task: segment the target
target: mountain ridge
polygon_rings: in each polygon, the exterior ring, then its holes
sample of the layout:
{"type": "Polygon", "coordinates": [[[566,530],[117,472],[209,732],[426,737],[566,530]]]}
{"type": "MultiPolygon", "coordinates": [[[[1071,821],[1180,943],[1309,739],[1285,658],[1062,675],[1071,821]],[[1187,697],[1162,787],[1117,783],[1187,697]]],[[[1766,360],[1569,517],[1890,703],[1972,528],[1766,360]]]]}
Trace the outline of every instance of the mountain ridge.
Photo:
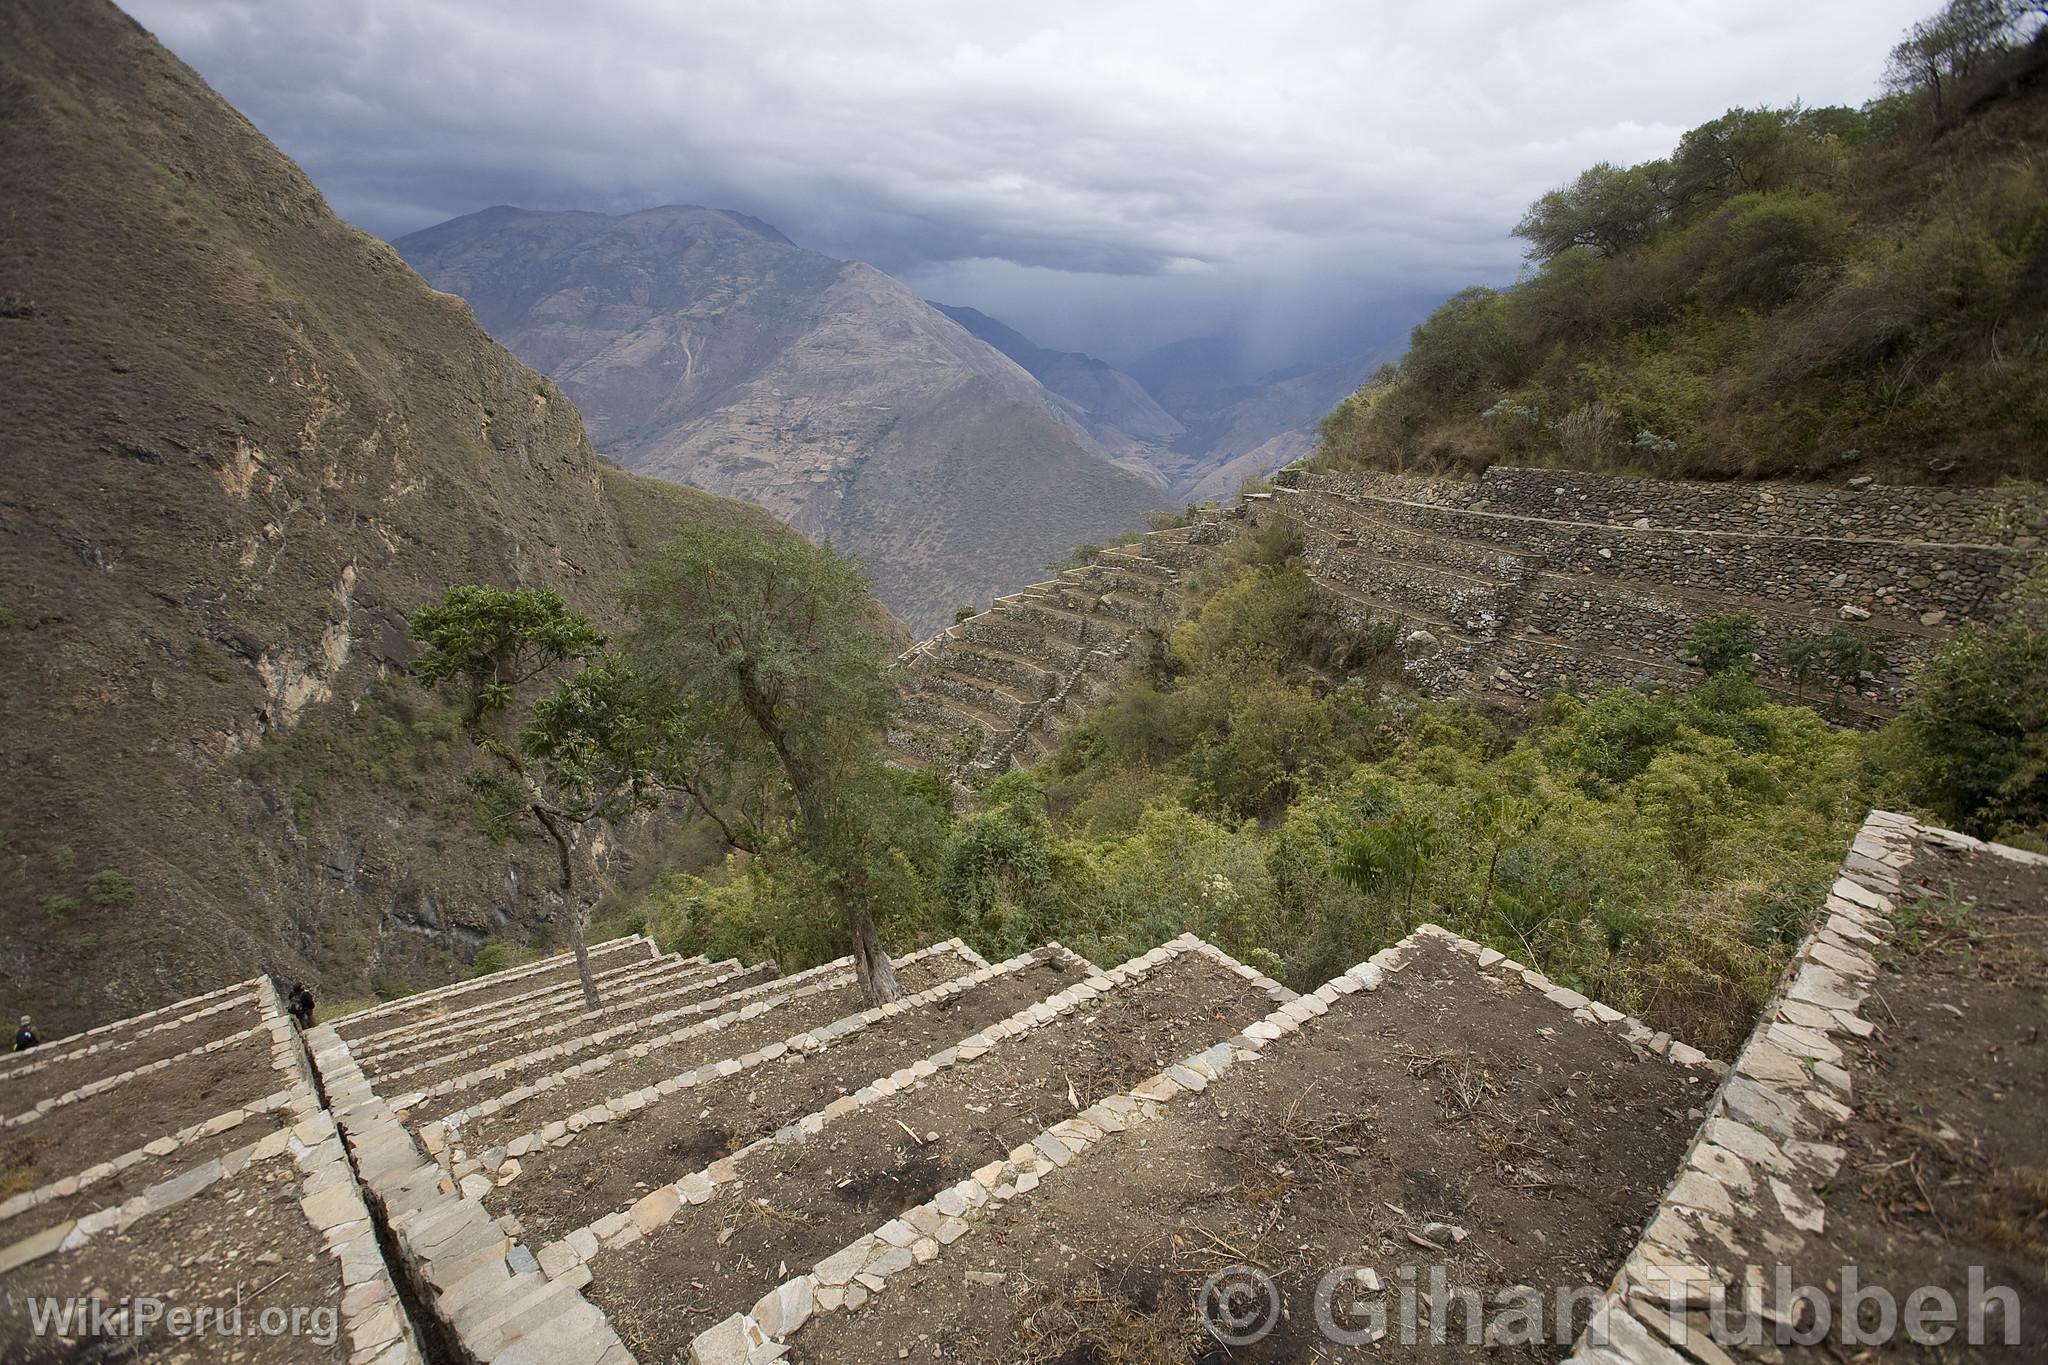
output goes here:
{"type": "Polygon", "coordinates": [[[433,291],[386,245],[339,222],[308,178],[191,71],[106,0],[25,0],[0,16],[0,169],[15,188],[0,265],[0,350],[16,380],[0,396],[0,419],[17,442],[0,476],[0,683],[10,719],[0,743],[12,787],[0,905],[0,989],[50,1029],[190,993],[226,974],[305,979],[328,998],[454,975],[487,939],[546,936],[557,908],[545,855],[521,845],[495,849],[473,829],[459,781],[465,753],[437,701],[405,681],[407,612],[454,581],[559,587],[579,609],[602,614],[611,581],[668,528],[694,516],[773,524],[756,509],[623,473],[598,458],[564,394],[485,335],[465,302],[433,291]]]}
{"type": "Polygon", "coordinates": [[[529,362],[555,377],[584,410],[595,443],[622,466],[761,504],[803,533],[869,561],[879,596],[920,635],[944,625],[956,609],[1029,583],[1074,545],[1131,530],[1160,499],[1154,483],[1115,465],[1069,410],[1024,369],[880,271],[799,248],[763,223],[721,210],[673,206],[617,216],[581,212],[472,215],[402,238],[396,245],[435,286],[469,298],[483,324],[529,362]]]}

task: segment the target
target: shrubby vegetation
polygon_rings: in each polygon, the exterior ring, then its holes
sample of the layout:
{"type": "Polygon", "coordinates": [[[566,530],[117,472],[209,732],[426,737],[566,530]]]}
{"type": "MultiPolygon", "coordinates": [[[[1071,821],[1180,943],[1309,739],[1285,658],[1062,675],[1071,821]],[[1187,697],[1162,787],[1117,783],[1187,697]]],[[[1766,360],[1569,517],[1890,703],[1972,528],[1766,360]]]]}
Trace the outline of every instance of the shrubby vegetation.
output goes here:
{"type": "MultiPolygon", "coordinates": [[[[1143,674],[1067,733],[1044,763],[994,779],[967,810],[937,778],[883,765],[878,743],[892,705],[883,652],[866,627],[858,571],[831,553],[756,532],[699,530],[668,546],[628,589],[630,665],[682,708],[688,759],[659,771],[723,856],[636,877],[597,909],[600,932],[650,929],[664,948],[809,966],[857,946],[870,979],[872,928],[899,950],[957,934],[994,959],[1056,939],[1107,965],[1190,930],[1296,987],[1309,989],[1429,920],[1449,925],[1701,1046],[1731,1052],[1817,912],[1849,836],[1873,801],[1923,811],[1970,831],[2048,847],[2048,626],[2035,593],[2004,627],[1964,629],[1922,672],[1918,699],[1879,735],[1833,729],[1809,709],[1771,704],[1754,678],[1765,643],[1798,675],[1850,683],[1883,664],[1854,631],[1767,642],[1746,615],[1707,618],[1685,643],[1695,688],[1551,696],[1524,717],[1416,697],[1398,685],[1393,630],[1312,587],[1285,521],[1276,518],[1216,556],[1193,587],[1200,609],[1153,648],[1143,674]]],[[[1987,151],[2035,115],[2008,101],[1940,153],[1927,141],[1989,73],[2020,60],[2025,18],[1988,0],[1956,0],[1950,17],[1990,6],[2007,17],[1960,49],[1950,29],[1908,39],[1937,49],[1942,91],[1901,73],[1894,94],[1864,110],[1737,110],[1687,135],[1668,162],[1595,169],[1538,203],[1522,226],[1545,267],[1513,291],[1467,290],[1418,330],[1409,357],[1329,423],[1326,459],[1537,457],[1695,473],[1723,458],[1706,433],[1726,425],[1757,452],[1745,468],[1789,468],[1844,443],[1931,443],[1990,430],[2011,450],[2040,414],[2048,205],[2027,161],[1992,164],[1987,151]],[[1944,208],[1880,202],[1882,177],[1962,148],[1944,208]]]]}
{"type": "Polygon", "coordinates": [[[1469,288],[1414,330],[1408,355],[1376,377],[1327,419],[1320,460],[1333,465],[1478,469],[1496,461],[1638,471],[1660,476],[1826,476],[1838,470],[1896,470],[1906,478],[2040,476],[2048,421],[2048,190],[2037,152],[2048,130],[2042,6],[2017,0],[1954,0],[1895,50],[1884,94],[1862,108],[1738,108],[1685,134],[1669,157],[1629,168],[1602,163],[1536,201],[1515,230],[1530,243],[1533,270],[1511,289],[1469,288]]]}
{"type": "MultiPolygon", "coordinates": [[[[1880,774],[1865,760],[1863,736],[1830,728],[1810,711],[1768,704],[1736,657],[1690,694],[1620,691],[1592,698],[1554,697],[1525,723],[1490,717],[1459,703],[1420,701],[1392,683],[1391,631],[1347,616],[1308,584],[1281,524],[1237,544],[1210,578],[1203,608],[1159,646],[1153,670],[1072,730],[1046,763],[993,781],[977,809],[954,813],[947,793],[923,775],[870,769],[860,799],[889,815],[888,882],[870,903],[897,946],[958,934],[993,959],[1055,938],[1104,963],[1192,930],[1298,988],[1316,985],[1428,919],[1447,924],[1706,1046],[1732,1047],[1807,923],[1880,774]]],[[[829,878],[798,848],[735,851],[720,868],[662,876],[634,901],[606,907],[609,929],[651,928],[665,947],[810,964],[845,950],[829,878]]]]}

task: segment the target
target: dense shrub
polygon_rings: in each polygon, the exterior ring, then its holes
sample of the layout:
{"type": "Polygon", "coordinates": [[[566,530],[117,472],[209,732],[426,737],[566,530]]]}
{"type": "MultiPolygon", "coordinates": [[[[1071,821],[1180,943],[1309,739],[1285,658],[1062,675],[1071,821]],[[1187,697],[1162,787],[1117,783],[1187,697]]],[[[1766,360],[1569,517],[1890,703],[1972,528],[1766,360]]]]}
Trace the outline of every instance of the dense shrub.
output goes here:
{"type": "Polygon", "coordinates": [[[1684,134],[1669,158],[1626,168],[1603,163],[1535,202],[1518,226],[1540,268],[1507,290],[1466,289],[1414,330],[1408,355],[1338,407],[1323,426],[1318,464],[1471,473],[1498,462],[1637,471],[1663,477],[1830,477],[1847,467],[1910,483],[1938,473],[1980,481],[2048,473],[2048,194],[2037,159],[2023,152],[2048,140],[2048,86],[2039,7],[1999,0],[1957,0],[1902,44],[1891,95],[1864,108],[1737,108],[1684,134]]]}

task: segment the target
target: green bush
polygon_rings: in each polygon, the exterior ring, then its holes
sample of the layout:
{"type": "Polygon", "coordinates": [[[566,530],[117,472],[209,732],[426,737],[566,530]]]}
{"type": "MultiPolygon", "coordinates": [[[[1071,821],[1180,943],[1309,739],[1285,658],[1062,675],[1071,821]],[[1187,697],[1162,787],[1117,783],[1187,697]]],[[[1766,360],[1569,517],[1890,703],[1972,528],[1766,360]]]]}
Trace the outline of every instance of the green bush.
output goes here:
{"type": "Polygon", "coordinates": [[[1700,298],[1712,305],[1773,309],[1789,301],[1842,263],[1850,228],[1835,203],[1818,193],[1744,194],[1721,208],[1701,231],[1710,245],[1697,287],[1700,298]]]}
{"type": "Polygon", "coordinates": [[[472,978],[479,977],[536,960],[537,954],[529,949],[502,942],[492,942],[483,946],[472,961],[469,974],[472,978]]]}
{"type": "Polygon", "coordinates": [[[133,904],[136,888],[131,879],[118,871],[111,869],[101,869],[89,875],[85,880],[85,889],[89,898],[97,905],[112,907],[125,907],[133,904]]]}
{"type": "Polygon", "coordinates": [[[1911,797],[1932,810],[1943,822],[1980,836],[2038,842],[2048,835],[2048,629],[2038,612],[1993,629],[1972,625],[1958,630],[1918,675],[1917,693],[1891,728],[1889,755],[1911,797]]]}
{"type": "Polygon", "coordinates": [[[1754,657],[1761,643],[1759,624],[1754,616],[1738,613],[1723,613],[1709,616],[1693,623],[1679,651],[1679,660],[1712,676],[1733,670],[1753,671],[1754,657]]]}

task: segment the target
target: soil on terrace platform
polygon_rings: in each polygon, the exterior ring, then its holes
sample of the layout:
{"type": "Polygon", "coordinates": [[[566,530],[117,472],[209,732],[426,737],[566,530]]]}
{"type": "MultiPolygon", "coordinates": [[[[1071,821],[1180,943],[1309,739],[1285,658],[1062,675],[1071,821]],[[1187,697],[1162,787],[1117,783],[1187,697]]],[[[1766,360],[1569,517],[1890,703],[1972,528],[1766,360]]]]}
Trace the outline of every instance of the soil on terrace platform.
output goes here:
{"type": "Polygon", "coordinates": [[[1707,1078],[1637,1052],[1605,1027],[1582,1023],[1520,982],[1481,973],[1470,958],[1428,942],[1384,988],[1344,997],[1325,1015],[1197,1094],[1177,1098],[1165,1118],[1113,1138],[997,1212],[930,1263],[900,1272],[865,1309],[816,1317],[795,1340],[796,1359],[850,1365],[897,1356],[970,1362],[1175,1365],[1353,1359],[1554,1360],[1565,1352],[1550,1343],[1559,1287],[1583,1288],[1563,1327],[1567,1344],[1656,1205],[1712,1093],[1707,1078]],[[1468,1345],[1464,1302],[1446,1295],[1445,1343],[1430,1342],[1431,1270],[1479,1295],[1481,1331],[1493,1320],[1498,1290],[1526,1284],[1542,1298],[1541,1346],[1468,1345]],[[1272,1277],[1284,1315],[1274,1322],[1262,1293],[1230,1298],[1247,1325],[1273,1323],[1265,1336],[1227,1350],[1204,1330],[1193,1306],[1210,1275],[1247,1264],[1272,1277]],[[1337,1275],[1329,1320],[1353,1332],[1386,1325],[1378,1345],[1342,1345],[1319,1330],[1315,1294],[1326,1272],[1337,1275]],[[1401,1346],[1403,1294],[1412,1294],[1419,1345],[1401,1346]]]}
{"type": "Polygon", "coordinates": [[[687,1015],[652,1027],[645,1022],[658,1015],[703,1009],[722,996],[777,980],[775,969],[765,964],[760,967],[736,970],[724,980],[701,974],[681,974],[637,984],[633,989],[615,991],[604,1010],[596,1017],[583,1012],[580,996],[525,1019],[497,1021],[482,1016],[475,1031],[461,1031],[411,1052],[388,1054],[372,1059],[364,1071],[380,1093],[393,1094],[418,1089],[576,1038],[609,1032],[634,1023],[656,1032],[687,1025],[687,1015]]]}
{"type": "MultiPolygon", "coordinates": [[[[554,1087],[494,1113],[468,1119],[461,1134],[465,1150],[478,1152],[613,1097],[643,1088],[709,1062],[731,1058],[864,1010],[872,1004],[866,992],[849,976],[842,984],[783,1000],[764,1013],[655,1048],[642,1058],[622,1056],[609,1066],[554,1087]]],[[[897,979],[906,996],[974,971],[970,963],[955,952],[937,953],[900,968],[897,979]]],[[[416,1129],[436,1116],[474,1105],[536,1078],[525,1073],[425,1103],[405,1117],[416,1129]]],[[[703,1015],[703,1023],[769,996],[755,996],[703,1015]]],[[[560,1060],[564,1069],[587,1058],[574,1056],[560,1060]]],[[[627,1037],[612,1045],[622,1049],[640,1040],[627,1037]]],[[[792,989],[813,989],[821,983],[815,979],[792,989]]],[[[691,1027],[690,1021],[676,1021],[677,1029],[691,1027]]]]}
{"type": "MultiPolygon", "coordinates": [[[[246,1001],[203,1018],[158,1032],[138,1033],[124,1043],[113,1039],[99,1051],[83,1057],[54,1062],[10,1080],[0,1080],[0,1114],[11,1115],[33,1109],[40,1100],[168,1058],[172,1058],[213,1041],[256,1026],[263,1021],[254,1001],[246,1001]]],[[[51,1047],[52,1054],[71,1050],[51,1047]]]]}
{"type": "MultiPolygon", "coordinates": [[[[1088,1105],[1143,1081],[1164,1067],[1241,1031],[1274,1007],[1265,991],[1206,958],[1185,953],[1121,988],[873,1106],[840,1117],[809,1141],[762,1149],[741,1166],[741,1179],[636,1244],[598,1256],[586,1294],[602,1307],[637,1359],[678,1360],[693,1335],[735,1311],[747,1310],[765,1291],[1088,1105]]],[[[863,1364],[895,1353],[860,1355],[863,1364]]]]}
{"type": "MultiPolygon", "coordinates": [[[[542,972],[533,973],[441,998],[419,1000],[416,1004],[375,1015],[365,1013],[342,1017],[331,1022],[343,1039],[355,1040],[406,1025],[425,1024],[480,1004],[493,1003],[578,980],[574,962],[542,972]]],[[[647,944],[591,945],[588,957],[593,974],[641,961],[652,961],[647,944]]]]}
{"type": "MultiPolygon", "coordinates": [[[[92,1166],[214,1116],[272,1095],[290,1082],[272,1066],[270,1034],[266,1031],[235,1045],[138,1077],[71,1105],[49,1111],[37,1120],[0,1133],[0,1189],[10,1194],[92,1166]]],[[[264,1131],[245,1123],[234,1131],[255,1134],[229,1144],[255,1140],[264,1131]]]]}
{"type": "Polygon", "coordinates": [[[523,1158],[520,1176],[485,1200],[494,1214],[516,1213],[535,1246],[629,1205],[656,1185],[673,1182],[901,1067],[936,1052],[1063,989],[1081,977],[1080,968],[1058,960],[1036,963],[957,994],[880,1020],[813,1053],[792,1052],[766,1066],[678,1092],[627,1117],[586,1132],[564,1147],[542,1149],[523,1158]]]}
{"type": "Polygon", "coordinates": [[[1854,1116],[1834,1141],[1848,1152],[1825,1198],[1826,1225],[1795,1260],[1793,1285],[1825,1287],[1833,1318],[1825,1344],[1785,1350],[1787,1359],[1803,1363],[1896,1360],[1956,1362],[2048,1360],[2048,1035],[2048,869],[1983,854],[1965,855],[1922,841],[1907,868],[1908,898],[1896,914],[1894,936],[1878,956],[1885,967],[1863,1012],[1878,1028],[1873,1037],[1846,1050],[1845,1059],[1858,1086],[1854,1116]],[[1862,1287],[1882,1286],[1902,1313],[1910,1293],[1924,1285],[1947,1293],[1959,1312],[1956,1337],[1935,1349],[1914,1345],[1901,1330],[1887,1346],[1873,1343],[1875,1303],[1859,1325],[1864,1345],[1842,1346],[1842,1268],[1854,1265],[1862,1287]],[[2004,1311],[1987,1308],[1980,1345],[1969,1344],[1970,1268],[1981,1267],[1985,1286],[2009,1288],[2018,1310],[2019,1345],[2006,1345],[2004,1311]]]}
{"type": "Polygon", "coordinates": [[[131,1227],[126,1233],[105,1232],[75,1251],[42,1258],[0,1279],[0,1358],[17,1365],[169,1359],[232,1360],[257,1365],[348,1360],[348,1341],[335,1316],[313,1317],[319,1309],[334,1314],[343,1293],[339,1263],[306,1221],[299,1204],[298,1173],[287,1155],[263,1162],[131,1227]],[[126,1298],[148,1296],[176,1308],[230,1310],[241,1304],[240,1337],[217,1325],[203,1335],[175,1339],[160,1325],[142,1342],[128,1336],[36,1335],[29,1308],[33,1299],[67,1300],[99,1295],[113,1305],[126,1298]],[[278,1310],[277,1326],[288,1325],[294,1308],[302,1311],[299,1335],[262,1336],[266,1310],[278,1310]],[[337,1328],[332,1344],[322,1345],[323,1325],[337,1328]]]}

